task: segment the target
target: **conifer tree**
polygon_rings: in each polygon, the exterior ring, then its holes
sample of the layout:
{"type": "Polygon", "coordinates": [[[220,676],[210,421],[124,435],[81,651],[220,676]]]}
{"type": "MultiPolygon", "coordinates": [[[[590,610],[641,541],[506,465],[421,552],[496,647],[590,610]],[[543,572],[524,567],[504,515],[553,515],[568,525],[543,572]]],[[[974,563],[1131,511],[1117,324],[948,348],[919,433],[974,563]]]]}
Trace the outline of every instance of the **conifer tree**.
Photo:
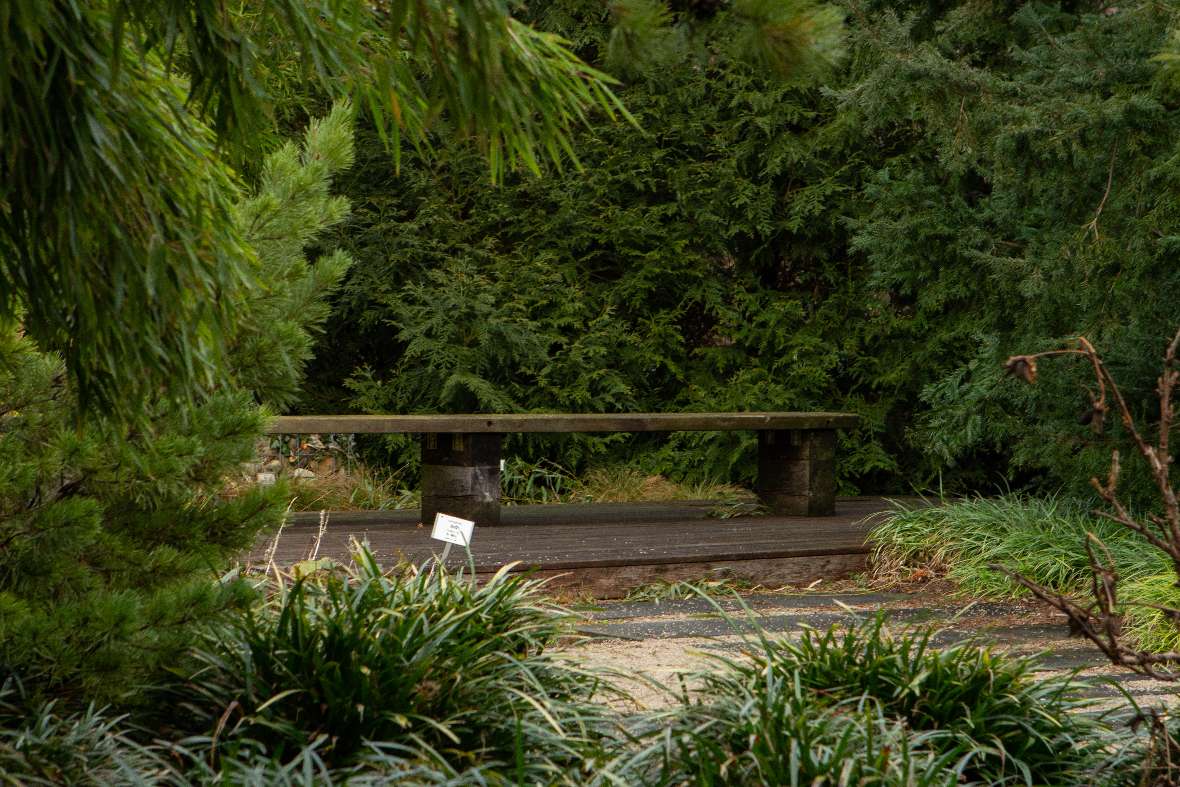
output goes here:
{"type": "Polygon", "coordinates": [[[744,64],[761,73],[799,84],[829,72],[843,54],[843,11],[836,6],[808,0],[619,0],[611,5],[615,24],[605,46],[604,62],[613,73],[649,77],[685,68],[716,69],[719,58],[744,64]]]}
{"type": "Polygon", "coordinates": [[[0,513],[0,670],[17,674],[33,692],[111,700],[121,698],[160,665],[170,665],[190,642],[191,627],[246,596],[238,583],[218,580],[232,557],[253,545],[259,533],[276,525],[284,510],[284,489],[251,487],[231,497],[227,484],[254,455],[256,441],[268,412],[260,403],[281,407],[298,395],[304,358],[327,312],[324,302],[346,271],[350,259],[340,252],[310,263],[303,246],[347,214],[347,202],[328,193],[332,177],[352,164],[352,110],[344,103],[309,128],[301,145],[288,144],[267,158],[257,193],[235,206],[236,229],[254,248],[252,276],[261,284],[227,305],[240,317],[228,342],[230,384],[221,385],[199,406],[181,409],[164,396],[150,407],[140,428],[128,433],[107,419],[88,419],[79,426],[61,357],[39,350],[12,321],[0,326],[0,513]]]}

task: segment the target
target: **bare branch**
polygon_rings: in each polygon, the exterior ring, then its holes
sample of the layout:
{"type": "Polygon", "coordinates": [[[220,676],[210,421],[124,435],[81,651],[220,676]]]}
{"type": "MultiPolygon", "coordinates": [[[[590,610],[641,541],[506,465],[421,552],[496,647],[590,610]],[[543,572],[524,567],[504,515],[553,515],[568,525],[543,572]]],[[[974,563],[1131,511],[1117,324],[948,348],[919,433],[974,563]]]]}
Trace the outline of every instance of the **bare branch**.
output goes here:
{"type": "MultiPolygon", "coordinates": [[[[1173,393],[1180,380],[1180,372],[1175,368],[1180,346],[1180,329],[1165,350],[1162,373],[1158,381],[1159,419],[1156,444],[1152,446],[1139,430],[1123,394],[1093,345],[1084,337],[1077,338],[1077,348],[1065,348],[1035,354],[1011,356],[1005,364],[1005,371],[1031,384],[1036,383],[1038,359],[1068,355],[1083,355],[1090,363],[1098,389],[1089,393],[1092,405],[1087,417],[1099,432],[1111,397],[1124,428],[1146,462],[1163,505],[1163,514],[1148,514],[1143,522],[1134,516],[1118,496],[1118,483],[1122,469],[1119,451],[1112,451],[1110,468],[1105,483],[1094,477],[1090,482],[1110,510],[1093,512],[1098,516],[1116,523],[1139,536],[1170,558],[1180,588],[1180,504],[1170,481],[1171,458],[1169,439],[1174,417],[1173,393]]],[[[1090,640],[1111,662],[1157,680],[1180,681],[1180,675],[1165,666],[1180,663],[1180,652],[1155,653],[1127,646],[1123,628],[1125,606],[1147,607],[1161,612],[1172,624],[1180,628],[1180,609],[1144,602],[1120,602],[1118,595],[1119,578],[1112,555],[1104,543],[1093,534],[1088,534],[1085,549],[1089,559],[1091,600],[1085,604],[1047,588],[1004,566],[991,566],[1067,616],[1071,631],[1090,640]]]]}
{"type": "Polygon", "coordinates": [[[1117,145],[1112,150],[1110,163],[1104,192],[1093,218],[1085,227],[1085,232],[1092,232],[1095,240],[1099,239],[1098,221],[1102,213],[1110,194],[1113,180],[1113,176],[1116,160],[1117,145]]]}

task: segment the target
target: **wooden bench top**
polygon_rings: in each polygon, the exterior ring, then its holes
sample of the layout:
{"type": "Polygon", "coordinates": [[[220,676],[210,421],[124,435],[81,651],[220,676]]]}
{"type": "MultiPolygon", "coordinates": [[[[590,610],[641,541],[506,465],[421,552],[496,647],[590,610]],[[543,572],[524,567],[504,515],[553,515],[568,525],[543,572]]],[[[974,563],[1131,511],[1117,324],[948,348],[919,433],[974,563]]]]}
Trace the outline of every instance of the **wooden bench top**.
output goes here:
{"type": "Polygon", "coordinates": [[[285,416],[273,418],[266,430],[268,434],[442,433],[554,433],[577,432],[642,432],[829,429],[855,426],[859,418],[856,414],[825,412],[744,412],[732,413],[515,414],[371,415],[323,415],[285,416]]]}

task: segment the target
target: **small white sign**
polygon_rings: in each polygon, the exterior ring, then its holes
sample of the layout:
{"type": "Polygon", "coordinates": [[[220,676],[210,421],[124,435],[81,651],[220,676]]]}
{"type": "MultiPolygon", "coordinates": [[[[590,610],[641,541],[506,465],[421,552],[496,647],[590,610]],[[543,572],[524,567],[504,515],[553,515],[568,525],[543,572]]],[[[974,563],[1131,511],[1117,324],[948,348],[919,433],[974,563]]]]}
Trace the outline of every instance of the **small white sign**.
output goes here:
{"type": "Polygon", "coordinates": [[[464,519],[437,512],[431,536],[435,539],[467,547],[470,543],[474,525],[474,521],[464,519]]]}
{"type": "Polygon", "coordinates": [[[256,481],[261,486],[270,486],[276,484],[276,475],[272,472],[260,472],[256,474],[256,481]]]}

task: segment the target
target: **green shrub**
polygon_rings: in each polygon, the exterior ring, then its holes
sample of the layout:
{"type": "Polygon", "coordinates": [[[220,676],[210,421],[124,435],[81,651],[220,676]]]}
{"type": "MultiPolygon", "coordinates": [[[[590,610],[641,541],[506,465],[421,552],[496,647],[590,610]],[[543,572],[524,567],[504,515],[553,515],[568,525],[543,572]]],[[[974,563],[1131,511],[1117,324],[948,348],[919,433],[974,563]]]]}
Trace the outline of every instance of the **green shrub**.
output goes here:
{"type": "Polygon", "coordinates": [[[754,686],[718,677],[707,702],[682,709],[674,718],[661,719],[663,734],[653,729],[647,735],[658,740],[625,763],[629,774],[637,784],[716,785],[896,785],[949,787],[957,782],[948,757],[939,757],[921,744],[930,736],[909,732],[904,724],[887,718],[873,702],[835,703],[829,707],[818,706],[796,685],[771,678],[754,686]]]}
{"type": "Polygon", "coordinates": [[[320,741],[311,742],[284,762],[273,757],[262,742],[241,740],[230,755],[214,758],[209,756],[209,739],[195,737],[178,743],[168,743],[165,750],[177,764],[177,775],[175,782],[179,785],[196,785],[225,784],[240,787],[314,787],[346,782],[348,772],[333,771],[319,755],[320,741]]]}
{"type": "Polygon", "coordinates": [[[250,546],[259,532],[277,524],[283,514],[282,488],[254,489],[231,500],[220,497],[226,476],[250,458],[265,416],[247,394],[225,390],[184,414],[164,408],[147,415],[151,432],[126,435],[113,426],[75,420],[58,359],[38,352],[10,326],[0,323],[0,514],[0,674],[16,673],[31,690],[70,703],[117,702],[162,664],[169,664],[190,644],[192,624],[244,599],[240,587],[218,583],[215,568],[250,546]]]}
{"type": "Polygon", "coordinates": [[[183,708],[207,738],[204,747],[233,762],[260,744],[274,762],[284,767],[313,743],[326,766],[339,770],[363,763],[383,771],[420,768],[433,773],[458,773],[478,764],[485,778],[549,782],[578,779],[579,768],[591,766],[608,712],[591,701],[601,688],[600,679],[551,656],[544,650],[569,631],[567,615],[538,598],[537,583],[501,573],[482,586],[436,567],[428,571],[384,574],[364,548],[348,573],[297,580],[266,605],[243,614],[231,625],[215,630],[195,654],[200,667],[167,693],[167,702],[183,708]]]}
{"type": "Polygon", "coordinates": [[[1008,657],[968,643],[939,650],[931,648],[929,631],[892,636],[881,616],[847,630],[806,631],[798,641],[764,638],[752,644],[744,659],[718,659],[718,669],[698,675],[701,690],[646,730],[650,740],[631,763],[648,782],[704,784],[813,783],[953,784],[961,780],[986,783],[1062,784],[1086,773],[1101,744],[1104,722],[1076,711],[1084,708],[1069,678],[1040,678],[1032,661],[1008,657]]]}

